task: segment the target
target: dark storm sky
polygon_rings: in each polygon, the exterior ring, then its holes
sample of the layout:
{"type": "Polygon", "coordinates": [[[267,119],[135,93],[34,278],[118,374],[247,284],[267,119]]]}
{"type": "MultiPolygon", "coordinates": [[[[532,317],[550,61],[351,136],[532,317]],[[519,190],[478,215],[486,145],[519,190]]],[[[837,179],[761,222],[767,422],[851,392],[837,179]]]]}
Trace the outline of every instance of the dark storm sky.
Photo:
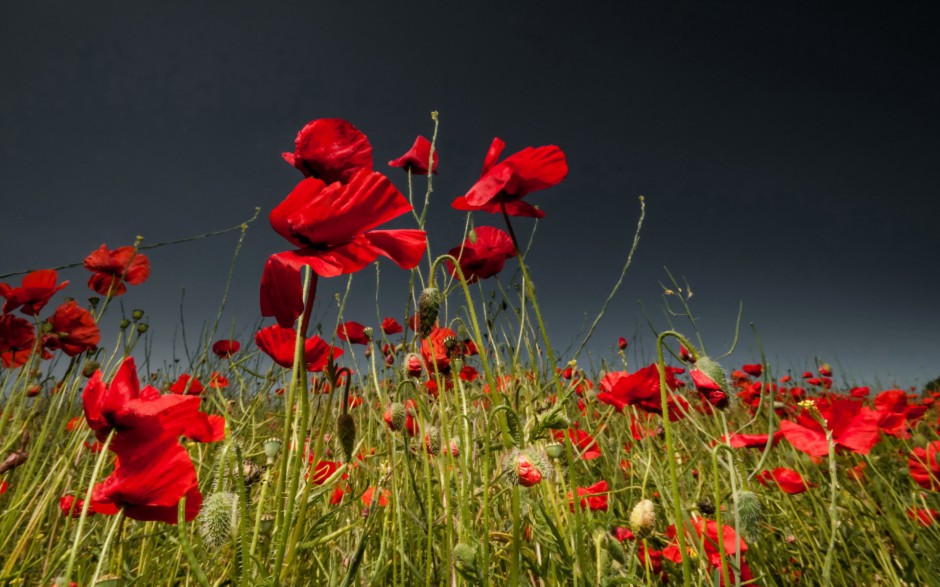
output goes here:
{"type": "MultiPolygon", "coordinates": [[[[647,320],[664,329],[662,290],[668,271],[693,287],[692,307],[709,353],[720,355],[732,341],[738,302],[744,305],[740,343],[726,367],[760,359],[749,323],[754,322],[776,373],[812,368],[814,356],[833,364],[838,382],[908,387],[940,375],[938,187],[940,183],[940,145],[937,20],[931,13],[885,5],[834,11],[790,3],[441,3],[187,2],[158,7],[126,2],[19,2],[0,7],[0,273],[74,263],[103,242],[112,247],[130,244],[138,233],[150,244],[236,225],[262,207],[240,255],[223,324],[246,341],[258,316],[257,288],[266,255],[289,248],[267,225],[266,215],[302,177],[281,160],[302,124],[319,117],[345,117],[369,136],[377,164],[404,190],[404,175],[384,164],[406,150],[418,134],[431,135],[430,110],[440,111],[440,166],[428,221],[432,250],[440,254],[458,244],[464,219],[449,203],[472,186],[492,137],[507,140],[507,154],[530,145],[557,144],[565,151],[571,172],[564,184],[526,198],[545,210],[529,259],[555,345],[563,349],[595,315],[621,270],[639,213],[638,195],[647,198],[647,219],[632,269],[589,348],[594,358],[611,357],[617,336],[635,339],[633,365],[655,354],[647,320]]],[[[230,236],[152,250],[153,277],[124,298],[125,307],[147,309],[158,355],[179,342],[180,303],[191,339],[219,306],[236,239],[230,236]]],[[[375,271],[357,273],[346,318],[375,325],[375,271]]],[[[381,315],[402,316],[406,283],[402,272],[385,260],[381,263],[381,315]]],[[[320,315],[331,325],[337,313],[326,304],[347,283],[341,278],[320,281],[320,315]]],[[[83,298],[88,273],[82,268],[63,271],[72,296],[83,298]]],[[[499,217],[476,213],[475,222],[503,227],[499,217]]],[[[520,218],[516,229],[528,234],[534,222],[520,218]]]]}

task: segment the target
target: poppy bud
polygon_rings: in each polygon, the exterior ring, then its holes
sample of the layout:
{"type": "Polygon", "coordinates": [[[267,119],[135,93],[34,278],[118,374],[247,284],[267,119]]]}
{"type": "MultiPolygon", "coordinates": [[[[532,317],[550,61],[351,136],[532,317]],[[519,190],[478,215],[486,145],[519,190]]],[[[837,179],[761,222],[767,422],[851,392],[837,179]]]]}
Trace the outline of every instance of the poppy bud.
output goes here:
{"type": "Polygon", "coordinates": [[[473,547],[465,543],[458,543],[453,547],[454,566],[459,573],[467,578],[475,578],[477,574],[476,561],[476,552],[473,547]]]}
{"type": "Polygon", "coordinates": [[[623,337],[618,338],[618,347],[620,351],[625,351],[628,345],[628,344],[627,340],[623,337]]]}
{"type": "Polygon", "coordinates": [[[826,377],[832,377],[832,371],[831,366],[827,363],[824,362],[819,366],[818,371],[819,375],[826,377]]]}
{"type": "Polygon", "coordinates": [[[741,532],[749,542],[756,540],[759,525],[761,505],[757,496],[753,492],[747,491],[738,491],[733,494],[733,502],[735,510],[740,520],[741,532]]]}
{"type": "Polygon", "coordinates": [[[119,327],[122,331],[123,330],[130,326],[130,321],[125,318],[120,320],[119,327]]]}
{"type": "Polygon", "coordinates": [[[459,437],[454,437],[450,439],[449,448],[452,456],[459,456],[459,452],[460,444],[459,437]]]}
{"type": "Polygon", "coordinates": [[[351,461],[353,451],[355,443],[356,433],[356,428],[354,419],[347,413],[342,413],[337,420],[337,434],[347,462],[351,461]]]}
{"type": "Polygon", "coordinates": [[[137,333],[142,334],[146,333],[149,327],[148,324],[144,323],[141,323],[137,324],[137,333]]]}
{"type": "Polygon", "coordinates": [[[425,442],[426,450],[429,455],[436,455],[440,453],[441,449],[441,430],[435,426],[427,427],[427,432],[425,436],[425,442]]]}
{"type": "Polygon", "coordinates": [[[631,529],[637,538],[642,540],[652,534],[655,528],[655,507],[653,502],[648,499],[644,499],[635,505],[630,516],[630,521],[631,529]]]}
{"type": "Polygon", "coordinates": [[[266,440],[263,445],[265,456],[266,454],[267,464],[269,465],[273,463],[282,445],[282,440],[273,437],[266,440]]]}
{"type": "Polygon", "coordinates": [[[406,423],[407,417],[407,412],[405,406],[399,402],[394,402],[389,405],[383,414],[383,418],[389,428],[393,431],[398,431],[403,429],[406,423]]]}
{"type": "Polygon", "coordinates": [[[562,409],[553,409],[548,412],[542,421],[542,425],[546,428],[555,430],[569,427],[570,421],[562,409]]]}
{"type": "Polygon", "coordinates": [[[144,315],[144,311],[141,309],[134,309],[132,312],[132,318],[135,322],[140,320],[144,315]]]}
{"type": "Polygon", "coordinates": [[[92,377],[96,371],[100,368],[100,364],[96,361],[92,360],[85,363],[82,370],[82,375],[87,378],[92,377]]]}
{"type": "Polygon", "coordinates": [[[515,450],[511,453],[507,463],[508,465],[507,474],[512,483],[526,487],[530,487],[541,482],[543,478],[551,478],[553,471],[545,453],[540,453],[532,449],[528,449],[524,451],[515,450]]]}
{"type": "Polygon", "coordinates": [[[422,291],[418,303],[418,336],[425,339],[430,333],[436,323],[440,307],[443,297],[437,288],[429,287],[422,291]]]}
{"type": "Polygon", "coordinates": [[[725,373],[721,366],[709,357],[703,355],[698,358],[694,367],[690,371],[690,375],[698,391],[715,407],[721,409],[727,407],[730,390],[725,373]]]}
{"type": "Polygon", "coordinates": [[[405,358],[403,364],[404,371],[408,376],[415,377],[420,377],[423,371],[423,367],[420,356],[415,353],[409,353],[405,358]]]}
{"type": "Polygon", "coordinates": [[[234,531],[238,524],[239,511],[237,494],[230,492],[217,492],[207,497],[203,502],[201,511],[198,515],[200,535],[208,548],[217,549],[223,545],[234,535],[234,531]]]}

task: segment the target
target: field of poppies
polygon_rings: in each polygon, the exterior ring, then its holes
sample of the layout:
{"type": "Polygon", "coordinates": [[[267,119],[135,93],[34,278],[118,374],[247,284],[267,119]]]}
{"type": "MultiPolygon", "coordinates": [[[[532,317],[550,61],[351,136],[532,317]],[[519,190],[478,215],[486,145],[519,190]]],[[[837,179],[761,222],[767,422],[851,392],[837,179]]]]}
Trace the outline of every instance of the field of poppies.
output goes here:
{"type": "Polygon", "coordinates": [[[431,141],[419,135],[411,149],[378,172],[368,137],[344,119],[317,119],[302,127],[285,161],[303,175],[294,189],[265,213],[287,250],[269,255],[260,285],[260,315],[267,320],[251,340],[207,339],[185,373],[142,369],[149,323],[133,302],[134,288],[146,287],[152,266],[139,243],[92,251],[84,260],[88,284],[62,281],[54,268],[10,276],[1,284],[0,347],[0,586],[530,585],[940,585],[940,436],[939,389],[839,389],[830,366],[820,361],[801,374],[780,373],[762,357],[726,369],[677,329],[656,333],[655,345],[638,353],[621,337],[596,373],[554,349],[525,258],[539,254],[537,238],[527,246],[516,234],[546,214],[528,196],[561,183],[569,173],[564,153],[558,146],[527,147],[504,156],[505,143],[496,137],[483,158],[482,173],[466,170],[468,190],[450,204],[467,222],[463,240],[445,253],[429,251],[425,222],[438,161],[436,112],[431,141]],[[315,335],[311,317],[319,280],[352,275],[376,263],[411,273],[411,291],[383,293],[404,301],[401,314],[381,319],[344,315],[342,301],[315,335]],[[385,229],[382,225],[404,215],[414,228],[385,229]],[[117,331],[116,340],[102,340],[105,325],[117,331]],[[634,365],[636,355],[656,358],[634,365]]]}

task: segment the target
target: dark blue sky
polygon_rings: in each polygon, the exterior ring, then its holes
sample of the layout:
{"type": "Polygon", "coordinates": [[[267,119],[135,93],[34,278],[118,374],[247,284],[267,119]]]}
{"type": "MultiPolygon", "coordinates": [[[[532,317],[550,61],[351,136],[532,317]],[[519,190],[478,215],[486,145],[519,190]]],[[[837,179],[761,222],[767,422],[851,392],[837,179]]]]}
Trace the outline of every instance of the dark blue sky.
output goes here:
{"type": "MultiPolygon", "coordinates": [[[[74,263],[100,244],[127,245],[140,233],[151,244],[234,225],[263,208],[242,249],[223,323],[246,339],[258,316],[257,287],[266,255],[289,247],[267,225],[266,215],[302,177],[280,159],[301,126],[315,117],[346,117],[370,137],[378,169],[432,129],[429,111],[440,111],[440,166],[428,221],[432,250],[439,255],[458,243],[464,219],[449,203],[473,184],[491,138],[501,136],[510,153],[530,145],[557,144],[565,151],[571,172],[563,185],[527,197],[545,211],[529,259],[555,345],[564,348],[597,312],[626,259],[643,194],[648,214],[633,267],[590,346],[593,357],[611,356],[617,336],[637,337],[634,346],[647,359],[654,354],[647,318],[663,329],[662,290],[668,271],[693,287],[692,308],[710,353],[721,354],[732,340],[738,303],[744,303],[741,340],[727,367],[759,359],[748,323],[754,322],[776,371],[811,369],[816,356],[833,364],[838,382],[910,386],[940,375],[938,288],[940,149],[937,18],[926,10],[858,3],[844,10],[778,3],[437,3],[188,2],[169,7],[110,2],[5,4],[0,10],[0,273],[74,263]]],[[[149,251],[154,275],[124,298],[125,305],[148,310],[158,353],[173,345],[181,297],[189,336],[215,317],[236,240],[231,236],[149,251]]],[[[375,325],[375,272],[368,269],[355,277],[347,318],[375,325]]],[[[382,315],[401,315],[406,281],[394,264],[382,262],[380,299],[382,315]]],[[[345,279],[322,280],[319,297],[326,302],[345,288],[345,279]]],[[[88,272],[72,269],[70,294],[82,298],[88,272]]],[[[502,226],[500,218],[478,213],[476,223],[502,226]]],[[[406,189],[400,170],[387,169],[399,188],[406,189]]],[[[320,314],[331,324],[336,311],[323,306],[320,314]]],[[[535,223],[520,219],[516,228],[527,233],[535,223]]]]}

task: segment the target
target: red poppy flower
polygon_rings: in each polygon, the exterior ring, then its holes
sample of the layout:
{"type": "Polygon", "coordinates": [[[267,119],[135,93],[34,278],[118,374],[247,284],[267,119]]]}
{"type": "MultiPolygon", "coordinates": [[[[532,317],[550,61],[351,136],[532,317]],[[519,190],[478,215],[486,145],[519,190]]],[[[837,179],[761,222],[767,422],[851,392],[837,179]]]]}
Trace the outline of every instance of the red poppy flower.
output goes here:
{"type": "Polygon", "coordinates": [[[212,349],[213,353],[220,358],[227,358],[240,351],[240,343],[236,340],[218,340],[213,344],[212,349]]]}
{"type": "Polygon", "coordinates": [[[479,372],[473,367],[469,365],[464,365],[461,369],[459,376],[461,380],[469,382],[475,381],[479,376],[479,372]]]}
{"type": "MultiPolygon", "coordinates": [[[[317,485],[321,485],[325,482],[337,471],[340,466],[340,463],[329,461],[319,461],[314,468],[313,474],[310,480],[313,483],[317,485]]],[[[312,459],[312,455],[308,458],[312,459]]]]}
{"type": "Polygon", "coordinates": [[[514,468],[514,472],[519,484],[524,487],[530,487],[540,483],[543,477],[542,473],[534,463],[524,453],[520,453],[515,459],[514,468]]]}
{"type": "Polygon", "coordinates": [[[445,374],[449,373],[450,366],[451,348],[449,348],[449,341],[453,341],[453,349],[457,349],[456,342],[456,333],[452,330],[448,328],[434,328],[429,335],[421,341],[421,352],[423,360],[430,370],[436,369],[440,373],[445,374]]]}
{"type": "Polygon", "coordinates": [[[198,379],[187,374],[181,374],[177,380],[170,386],[169,391],[176,394],[199,395],[204,391],[204,387],[198,379]]]}
{"type": "MultiPolygon", "coordinates": [[[[611,372],[604,376],[599,385],[603,391],[596,396],[598,400],[613,406],[622,412],[626,406],[632,405],[651,413],[662,414],[659,370],[655,363],[629,374],[625,372],[611,372]]],[[[684,398],[669,394],[668,413],[671,421],[680,420],[688,409],[688,403],[684,398]]],[[[675,375],[685,372],[684,369],[666,366],[666,381],[668,389],[677,389],[680,385],[675,375]]]]}
{"type": "MultiPolygon", "coordinates": [[[[769,438],[769,434],[747,434],[731,433],[728,443],[732,448],[764,448],[769,438]]],[[[772,446],[776,446],[783,437],[782,432],[778,430],[773,435],[772,446]]],[[[720,442],[726,443],[724,434],[720,439],[720,442]]]]}
{"type": "Polygon", "coordinates": [[[196,471],[188,452],[175,440],[171,442],[159,438],[147,443],[141,444],[137,453],[129,457],[119,455],[116,467],[110,476],[94,487],[91,506],[96,512],[109,515],[116,514],[122,507],[127,518],[143,521],[160,521],[175,525],[178,520],[177,507],[181,498],[186,497],[185,519],[192,522],[201,508],[202,496],[198,488],[196,471]]]}
{"type": "Polygon", "coordinates": [[[800,473],[788,468],[779,467],[771,471],[762,471],[757,477],[759,482],[766,486],[771,482],[776,483],[779,488],[786,493],[791,494],[800,494],[811,488],[816,486],[816,484],[804,480],[800,473]]]}
{"type": "MultiPolygon", "coordinates": [[[[458,259],[460,268],[468,284],[491,277],[502,271],[506,260],[517,255],[515,247],[509,234],[495,227],[482,226],[475,229],[462,245],[451,249],[448,254],[458,259]]],[[[449,273],[455,276],[456,270],[451,260],[446,260],[449,273]]]]}
{"type": "Polygon", "coordinates": [[[749,375],[753,377],[760,377],[762,374],[763,368],[762,364],[746,364],[742,366],[742,370],[749,375]]]}
{"type": "Polygon", "coordinates": [[[27,320],[8,314],[2,314],[0,318],[0,360],[5,368],[18,367],[24,365],[28,360],[34,349],[35,343],[35,329],[27,320]]]}
{"type": "MultiPolygon", "coordinates": [[[[568,429],[568,435],[576,451],[580,454],[582,459],[587,460],[591,460],[601,457],[602,453],[594,437],[580,429],[568,429]]],[[[561,430],[555,430],[551,432],[557,442],[565,442],[565,432],[561,430]]]]}
{"type": "Polygon", "coordinates": [[[12,287],[5,283],[0,283],[0,295],[6,299],[2,309],[2,313],[9,313],[19,308],[24,314],[36,316],[49,301],[54,294],[68,285],[68,280],[57,285],[57,271],[50,269],[44,269],[31,272],[24,276],[20,287],[12,287]]]}
{"type": "Polygon", "coordinates": [[[459,210],[478,210],[494,213],[501,213],[504,205],[507,215],[543,218],[544,213],[521,199],[529,193],[556,185],[566,178],[568,169],[564,153],[556,146],[528,147],[508,157],[501,162],[497,162],[505,146],[505,142],[495,137],[485,158],[480,179],[464,196],[459,197],[453,201],[452,207],[459,210]]]}
{"type": "Polygon", "coordinates": [[[391,491],[387,489],[378,490],[378,495],[376,495],[376,488],[370,485],[363,494],[361,498],[366,507],[377,503],[378,505],[383,507],[387,505],[391,495],[391,491]]]}
{"type": "Polygon", "coordinates": [[[939,520],[940,520],[940,514],[937,510],[926,508],[924,509],[912,508],[907,509],[907,516],[911,519],[917,521],[920,526],[928,526],[939,520]]]}
{"type": "MultiPolygon", "coordinates": [[[[862,405],[857,401],[846,398],[834,400],[827,405],[822,402],[817,402],[817,408],[827,424],[827,428],[832,431],[833,440],[838,448],[866,455],[879,440],[878,413],[862,405]]],[[[828,444],[826,440],[826,430],[807,410],[802,410],[796,421],[784,420],[780,421],[780,430],[791,445],[810,456],[824,456],[828,454],[828,444]]]]}
{"type": "Polygon", "coordinates": [[[925,489],[933,491],[940,491],[940,440],[929,443],[925,448],[919,447],[914,448],[909,458],[908,463],[909,471],[913,480],[919,485],[925,489]]]}
{"type": "Polygon", "coordinates": [[[47,320],[50,325],[49,333],[44,336],[43,343],[45,347],[55,350],[60,348],[67,356],[75,356],[83,352],[96,349],[100,339],[100,330],[93,317],[89,311],[81,307],[73,300],[60,305],[55,311],[52,317],[47,320]]]}
{"type": "Polygon", "coordinates": [[[356,322],[349,321],[341,324],[337,327],[336,332],[337,337],[352,344],[368,345],[370,341],[370,337],[366,335],[364,326],[356,322]]]}
{"type": "MultiPolygon", "coordinates": [[[[65,495],[59,499],[59,508],[63,515],[75,518],[79,518],[84,507],[84,499],[77,499],[72,495],[65,495]]],[[[89,510],[88,515],[94,515],[96,512],[89,510]]]]}
{"type": "Polygon", "coordinates": [[[849,395],[854,398],[863,398],[868,396],[870,392],[870,388],[866,386],[860,387],[855,387],[850,390],[849,395]]]}
{"type": "Polygon", "coordinates": [[[211,442],[223,439],[225,422],[220,416],[211,416],[199,411],[201,400],[197,396],[162,395],[152,386],[140,388],[133,357],[127,357],[120,365],[110,384],[104,383],[101,371],[96,371],[86,385],[82,395],[85,418],[99,441],[104,442],[113,428],[118,431],[110,446],[112,451],[120,455],[139,452],[139,446],[160,438],[171,439],[176,442],[181,435],[200,442],[211,442]]]}
{"type": "Polygon", "coordinates": [[[880,393],[875,397],[874,406],[879,415],[878,427],[885,433],[895,437],[905,439],[910,438],[910,426],[922,417],[929,406],[925,405],[910,404],[907,394],[902,390],[888,390],[880,393]]]}
{"type": "MultiPolygon", "coordinates": [[[[258,347],[269,356],[279,365],[285,368],[289,368],[293,366],[296,330],[292,328],[285,328],[275,324],[258,331],[255,336],[255,341],[258,347]]],[[[318,336],[314,336],[306,339],[304,347],[307,371],[314,372],[322,371],[326,366],[330,358],[334,359],[343,354],[343,350],[329,345],[318,336]]]]}
{"type": "Polygon", "coordinates": [[[270,214],[270,221],[275,231],[299,248],[271,255],[266,263],[261,283],[261,308],[263,316],[275,316],[281,326],[289,327],[303,311],[302,290],[300,275],[303,266],[310,266],[314,273],[322,277],[331,277],[359,271],[382,255],[391,259],[402,268],[411,269],[417,265],[426,248],[426,232],[414,229],[376,230],[372,229],[411,210],[410,204],[385,176],[377,172],[361,171],[347,184],[326,184],[315,178],[304,179],[270,214]]]}
{"type": "MultiPolygon", "coordinates": [[[[733,566],[727,570],[721,568],[721,555],[718,548],[724,549],[726,561],[730,561],[740,550],[742,554],[747,551],[747,545],[735,532],[733,527],[723,525],[719,536],[718,525],[716,521],[695,516],[692,520],[692,525],[698,537],[697,541],[705,551],[706,558],[712,567],[720,570],[721,585],[724,585],[725,574],[733,578],[737,575],[733,566]]],[[[662,551],[663,557],[675,563],[681,563],[683,555],[678,546],[677,531],[676,527],[673,523],[667,530],[667,534],[671,541],[662,551]]],[[[752,573],[742,557],[739,580],[744,581],[752,580],[752,573]]]]}
{"type": "Polygon", "coordinates": [[[229,387],[230,383],[228,379],[218,371],[213,371],[210,375],[208,386],[217,389],[223,389],[229,387]]]}
{"type": "Polygon", "coordinates": [[[85,258],[83,263],[84,267],[94,273],[88,282],[88,286],[100,295],[113,297],[123,295],[126,291],[125,283],[132,285],[138,285],[144,282],[149,277],[151,269],[149,259],[144,255],[136,252],[135,248],[131,246],[120,247],[111,251],[103,243],[98,249],[94,251],[85,258]]]}
{"type": "Polygon", "coordinates": [[[403,332],[403,328],[401,324],[395,319],[390,317],[385,317],[381,324],[381,328],[386,335],[391,335],[403,332]]]}
{"type": "MultiPolygon", "coordinates": [[[[389,162],[388,166],[401,168],[414,174],[423,175],[428,175],[428,166],[431,159],[431,142],[423,136],[418,136],[414,144],[409,151],[402,156],[389,162]]],[[[435,148],[433,155],[433,162],[431,168],[432,174],[437,174],[438,159],[438,154],[435,148]]]]}
{"type": "Polygon", "coordinates": [[[314,177],[328,183],[339,182],[348,182],[355,173],[363,169],[372,171],[372,148],[366,136],[349,122],[341,119],[317,119],[310,122],[300,130],[295,140],[295,153],[282,153],[284,160],[299,170],[307,177],[314,177]]]}
{"type": "MultiPolygon", "coordinates": [[[[602,480],[586,488],[580,487],[577,488],[577,493],[580,500],[580,506],[582,510],[586,508],[593,510],[607,511],[608,507],[608,496],[609,486],[606,480],[602,480]]],[[[568,492],[569,510],[574,511],[574,502],[572,498],[572,494],[568,492]]]]}

